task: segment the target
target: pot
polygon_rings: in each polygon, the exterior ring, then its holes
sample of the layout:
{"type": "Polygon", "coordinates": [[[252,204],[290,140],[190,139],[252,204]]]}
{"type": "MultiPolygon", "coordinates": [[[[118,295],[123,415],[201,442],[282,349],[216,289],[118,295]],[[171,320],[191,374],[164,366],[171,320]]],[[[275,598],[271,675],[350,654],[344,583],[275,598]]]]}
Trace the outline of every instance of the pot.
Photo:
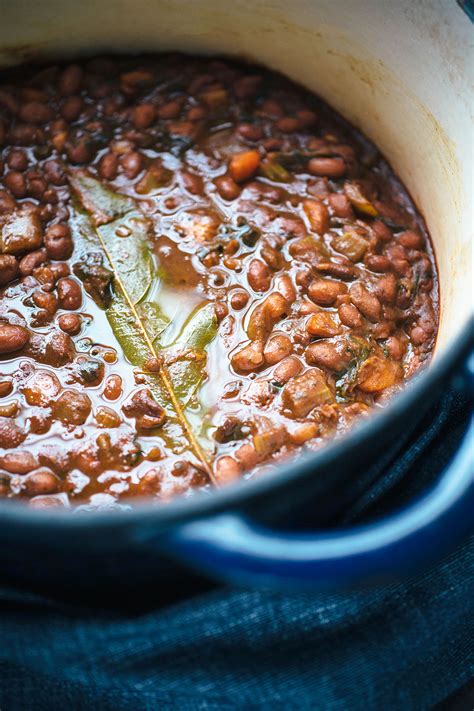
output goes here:
{"type": "Polygon", "coordinates": [[[333,532],[282,533],[272,528],[283,523],[288,527],[305,518],[305,504],[311,503],[311,524],[321,527],[355,497],[355,483],[371,484],[371,464],[395,439],[402,444],[441,391],[455,379],[459,388],[470,387],[474,372],[470,253],[472,222],[472,140],[470,71],[473,53],[470,20],[455,3],[401,0],[396,3],[360,0],[337,4],[329,0],[271,0],[266,3],[242,0],[224,4],[214,0],[134,0],[86,0],[73,4],[52,0],[3,3],[0,30],[0,65],[5,66],[28,60],[104,52],[179,50],[195,53],[238,55],[281,72],[317,93],[378,144],[426,217],[438,260],[441,298],[440,330],[433,363],[381,412],[358,424],[351,433],[298,463],[286,462],[270,477],[240,482],[213,493],[178,500],[161,507],[145,503],[103,512],[64,512],[28,509],[14,502],[0,502],[0,563],[4,582],[40,589],[95,595],[98,589],[136,590],[160,585],[194,568],[241,583],[298,588],[306,585],[332,587],[384,579],[416,568],[448,549],[474,528],[473,429],[434,489],[407,509],[366,527],[333,532]]]}

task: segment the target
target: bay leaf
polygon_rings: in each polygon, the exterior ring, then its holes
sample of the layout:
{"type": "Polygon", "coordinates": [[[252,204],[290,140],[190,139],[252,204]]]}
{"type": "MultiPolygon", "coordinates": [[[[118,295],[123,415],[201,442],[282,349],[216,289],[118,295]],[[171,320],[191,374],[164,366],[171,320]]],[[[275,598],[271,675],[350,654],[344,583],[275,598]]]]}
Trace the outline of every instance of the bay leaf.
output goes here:
{"type": "Polygon", "coordinates": [[[115,193],[84,171],[76,171],[70,182],[78,200],[71,223],[79,265],[83,258],[90,258],[91,253],[103,255],[105,267],[111,271],[111,299],[104,305],[106,315],[115,336],[129,362],[141,370],[147,386],[151,389],[156,400],[165,410],[176,445],[181,446],[184,438],[188,447],[204,466],[209,476],[213,480],[212,472],[202,445],[198,440],[186,415],[186,409],[197,393],[206,376],[206,347],[217,334],[217,322],[212,304],[201,306],[190,317],[174,342],[165,349],[160,348],[159,340],[169,321],[157,302],[146,300],[155,276],[154,262],[149,247],[151,228],[149,220],[139,211],[135,201],[115,193]],[[159,372],[147,372],[147,363],[152,357],[159,365],[159,372]]]}

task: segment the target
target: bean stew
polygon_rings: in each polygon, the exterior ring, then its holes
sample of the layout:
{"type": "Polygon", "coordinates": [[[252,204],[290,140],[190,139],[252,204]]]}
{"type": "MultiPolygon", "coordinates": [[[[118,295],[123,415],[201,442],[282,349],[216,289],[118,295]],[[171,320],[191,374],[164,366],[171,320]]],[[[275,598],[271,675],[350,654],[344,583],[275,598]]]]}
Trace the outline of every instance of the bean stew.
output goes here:
{"type": "Polygon", "coordinates": [[[425,225],[403,188],[376,148],[323,102],[280,75],[247,64],[218,59],[165,55],[87,60],[80,63],[11,69],[0,74],[0,497],[21,498],[34,507],[67,506],[77,503],[100,508],[137,495],[167,502],[172,496],[223,485],[242,477],[269,475],[274,464],[303,450],[315,450],[387,401],[417,369],[428,363],[435,343],[438,319],[438,289],[434,257],[425,225]]]}

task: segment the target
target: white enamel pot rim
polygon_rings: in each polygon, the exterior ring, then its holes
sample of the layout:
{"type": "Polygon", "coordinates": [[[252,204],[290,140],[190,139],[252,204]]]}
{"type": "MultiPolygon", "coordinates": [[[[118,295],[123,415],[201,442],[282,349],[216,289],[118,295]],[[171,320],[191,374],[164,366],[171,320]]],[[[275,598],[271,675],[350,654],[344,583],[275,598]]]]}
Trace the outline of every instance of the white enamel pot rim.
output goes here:
{"type": "MultiPolygon", "coordinates": [[[[466,344],[472,310],[472,277],[471,248],[473,224],[472,175],[473,138],[471,69],[474,55],[472,25],[459,7],[443,0],[399,0],[395,3],[376,0],[353,0],[344,3],[331,0],[267,0],[233,0],[232,4],[214,0],[108,0],[65,3],[58,0],[18,0],[14,3],[0,0],[0,67],[35,58],[65,57],[102,52],[179,51],[244,57],[280,71],[319,94],[374,141],[394,167],[424,215],[434,243],[440,277],[441,321],[434,363],[381,414],[358,426],[344,441],[348,449],[388,424],[440,379],[468,348],[466,344]]],[[[135,509],[135,514],[170,519],[181,514],[222,508],[256,490],[276,486],[289,472],[280,470],[274,476],[233,486],[210,497],[176,501],[161,510],[146,504],[135,509]]],[[[86,518],[26,509],[10,503],[1,507],[2,517],[13,514],[25,520],[86,523],[86,518]]],[[[319,458],[329,458],[342,442],[335,442],[313,458],[315,468],[319,458]]],[[[111,514],[94,513],[94,522],[110,523],[111,514]]]]}

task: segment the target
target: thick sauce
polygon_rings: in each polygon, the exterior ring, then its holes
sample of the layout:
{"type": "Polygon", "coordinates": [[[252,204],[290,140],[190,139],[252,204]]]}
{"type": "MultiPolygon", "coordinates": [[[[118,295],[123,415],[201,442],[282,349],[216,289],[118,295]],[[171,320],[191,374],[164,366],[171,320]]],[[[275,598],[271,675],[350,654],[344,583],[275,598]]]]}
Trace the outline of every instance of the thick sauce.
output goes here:
{"type": "Polygon", "coordinates": [[[0,497],[21,497],[36,507],[69,505],[72,501],[101,507],[130,496],[151,496],[159,500],[266,472],[278,461],[303,449],[316,449],[386,402],[431,355],[437,331],[437,279],[427,230],[402,187],[375,148],[319,100],[280,76],[255,67],[218,60],[160,56],[94,61],[3,73],[0,89],[0,497]]]}

